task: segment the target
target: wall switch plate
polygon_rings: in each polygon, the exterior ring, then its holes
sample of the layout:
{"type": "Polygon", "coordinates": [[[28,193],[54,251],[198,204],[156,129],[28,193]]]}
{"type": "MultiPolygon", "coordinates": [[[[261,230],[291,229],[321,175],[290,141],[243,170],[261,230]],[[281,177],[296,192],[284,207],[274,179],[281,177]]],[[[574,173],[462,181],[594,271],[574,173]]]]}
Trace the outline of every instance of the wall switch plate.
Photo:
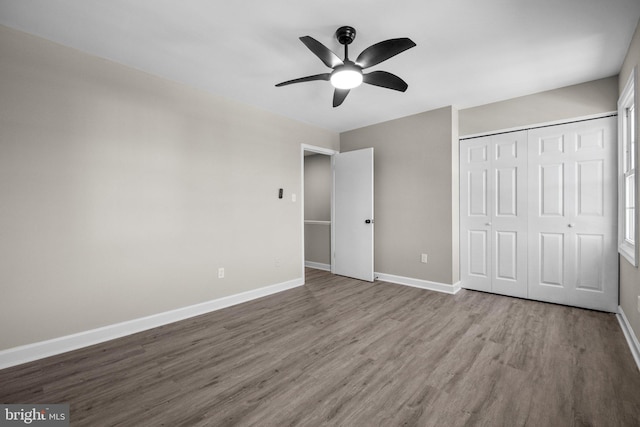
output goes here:
{"type": "Polygon", "coordinates": [[[218,278],[224,278],[224,274],[225,274],[224,268],[218,268],[218,278]]]}
{"type": "Polygon", "coordinates": [[[640,312],[640,296],[638,296],[638,300],[637,307],[639,314],[640,312]]]}
{"type": "Polygon", "coordinates": [[[297,196],[296,198],[296,194],[292,194],[291,197],[292,202],[296,202],[297,196]]]}
{"type": "Polygon", "coordinates": [[[428,254],[421,254],[421,262],[426,264],[428,261],[428,254]]]}

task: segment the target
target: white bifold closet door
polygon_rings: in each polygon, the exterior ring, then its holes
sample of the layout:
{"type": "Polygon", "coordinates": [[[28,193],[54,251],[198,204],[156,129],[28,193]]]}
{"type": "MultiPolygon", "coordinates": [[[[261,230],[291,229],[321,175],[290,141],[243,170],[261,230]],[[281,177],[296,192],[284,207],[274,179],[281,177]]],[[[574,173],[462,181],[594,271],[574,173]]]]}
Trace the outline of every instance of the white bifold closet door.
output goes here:
{"type": "Polygon", "coordinates": [[[527,163],[526,156],[527,148],[526,131],[521,131],[461,141],[460,146],[461,200],[460,204],[461,218],[461,280],[465,288],[521,297],[527,297],[527,204],[527,163]]]}
{"type": "Polygon", "coordinates": [[[529,180],[531,191],[529,210],[529,298],[612,312],[618,311],[617,248],[617,220],[616,117],[610,117],[560,126],[545,127],[529,131],[529,180]]]}
{"type": "Polygon", "coordinates": [[[616,117],[610,117],[460,141],[460,259],[462,284],[464,288],[613,312],[617,310],[618,296],[616,233],[616,117]]]}

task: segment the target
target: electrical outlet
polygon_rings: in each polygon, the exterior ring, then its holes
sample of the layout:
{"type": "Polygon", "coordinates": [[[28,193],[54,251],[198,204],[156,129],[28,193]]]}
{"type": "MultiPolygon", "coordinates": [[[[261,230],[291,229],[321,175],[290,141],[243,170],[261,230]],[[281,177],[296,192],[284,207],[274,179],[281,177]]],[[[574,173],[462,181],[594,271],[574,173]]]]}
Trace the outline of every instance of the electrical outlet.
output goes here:
{"type": "Polygon", "coordinates": [[[220,267],[222,268],[218,268],[218,278],[224,278],[225,273],[224,268],[220,267]]]}
{"type": "Polygon", "coordinates": [[[428,261],[428,254],[421,254],[421,262],[426,264],[428,261]]]}

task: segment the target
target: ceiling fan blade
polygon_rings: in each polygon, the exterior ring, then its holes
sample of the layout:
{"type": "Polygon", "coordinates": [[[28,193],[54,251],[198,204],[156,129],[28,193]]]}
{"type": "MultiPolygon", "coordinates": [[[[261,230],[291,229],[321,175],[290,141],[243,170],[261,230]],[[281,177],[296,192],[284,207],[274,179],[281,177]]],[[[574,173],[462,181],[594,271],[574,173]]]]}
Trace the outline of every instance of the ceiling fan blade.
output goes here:
{"type": "Polygon", "coordinates": [[[323,63],[332,69],[339,65],[343,65],[343,61],[334,53],[321,43],[309,36],[304,36],[299,38],[323,63]]]}
{"type": "Polygon", "coordinates": [[[331,74],[329,73],[324,73],[322,74],[314,75],[286,81],[275,85],[277,87],[279,87],[291,84],[305,82],[321,80],[329,81],[330,79],[331,74]]]}
{"type": "Polygon", "coordinates": [[[355,62],[360,65],[364,69],[376,65],[406,50],[416,46],[414,42],[408,38],[398,38],[396,39],[391,39],[377,43],[365,49],[358,57],[355,62]]]}
{"type": "Polygon", "coordinates": [[[408,87],[407,83],[399,77],[391,73],[383,71],[374,71],[363,76],[363,82],[374,85],[403,92],[405,92],[408,87]]]}
{"type": "Polygon", "coordinates": [[[335,89],[333,100],[333,107],[336,107],[342,104],[345,99],[346,98],[350,91],[349,89],[335,89]]]}

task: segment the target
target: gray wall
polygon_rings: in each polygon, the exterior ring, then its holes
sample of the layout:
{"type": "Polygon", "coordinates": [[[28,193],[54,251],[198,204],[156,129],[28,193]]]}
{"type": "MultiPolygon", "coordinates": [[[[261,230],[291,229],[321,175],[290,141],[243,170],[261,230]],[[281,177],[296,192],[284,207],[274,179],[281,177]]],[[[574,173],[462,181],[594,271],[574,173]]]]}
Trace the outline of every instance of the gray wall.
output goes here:
{"type": "Polygon", "coordinates": [[[617,92],[618,80],[616,76],[520,97],[467,109],[459,110],[459,134],[462,136],[507,129],[523,126],[587,116],[604,112],[617,111],[617,92]]]}
{"type": "Polygon", "coordinates": [[[305,224],[305,261],[323,264],[330,266],[331,262],[331,226],[328,224],[305,224]]]}
{"type": "Polygon", "coordinates": [[[96,328],[210,300],[302,277],[301,201],[291,202],[291,193],[301,193],[300,143],[339,149],[339,135],[214,96],[0,26],[0,261],[0,350],[96,328]],[[217,279],[217,267],[226,268],[226,279],[217,279]],[[285,199],[277,199],[277,189],[285,188],[285,199]]]}
{"type": "MultiPolygon", "coordinates": [[[[620,305],[629,321],[637,338],[640,340],[640,314],[638,311],[638,299],[640,296],[640,273],[638,268],[630,264],[624,257],[620,257],[620,305]]],[[[632,70],[636,67],[635,100],[637,107],[640,100],[640,81],[638,77],[640,61],[640,22],[639,22],[620,73],[618,94],[622,92],[632,70]]],[[[636,135],[640,135],[640,124],[639,109],[636,107],[636,135]]],[[[636,184],[636,192],[640,191],[638,184],[636,184]]],[[[636,165],[638,165],[640,159],[636,159],[636,165]]],[[[638,173],[635,180],[639,179],[638,173]]]]}
{"type": "Polygon", "coordinates": [[[449,107],[431,111],[346,132],[340,135],[342,152],[363,148],[374,147],[375,272],[390,274],[452,285],[458,281],[458,222],[458,177],[457,136],[455,128],[458,113],[449,107]],[[429,264],[421,263],[421,252],[429,255],[429,264]]]}
{"type": "MultiPolygon", "coordinates": [[[[326,221],[331,221],[331,195],[332,185],[331,156],[316,154],[304,157],[304,191],[305,198],[304,202],[305,220],[326,221]]],[[[305,261],[331,265],[330,251],[331,247],[331,226],[327,224],[305,224],[305,261]]]]}
{"type": "Polygon", "coordinates": [[[331,156],[319,154],[304,156],[304,179],[305,199],[304,211],[305,220],[310,220],[331,221],[331,195],[332,185],[331,156]]]}

